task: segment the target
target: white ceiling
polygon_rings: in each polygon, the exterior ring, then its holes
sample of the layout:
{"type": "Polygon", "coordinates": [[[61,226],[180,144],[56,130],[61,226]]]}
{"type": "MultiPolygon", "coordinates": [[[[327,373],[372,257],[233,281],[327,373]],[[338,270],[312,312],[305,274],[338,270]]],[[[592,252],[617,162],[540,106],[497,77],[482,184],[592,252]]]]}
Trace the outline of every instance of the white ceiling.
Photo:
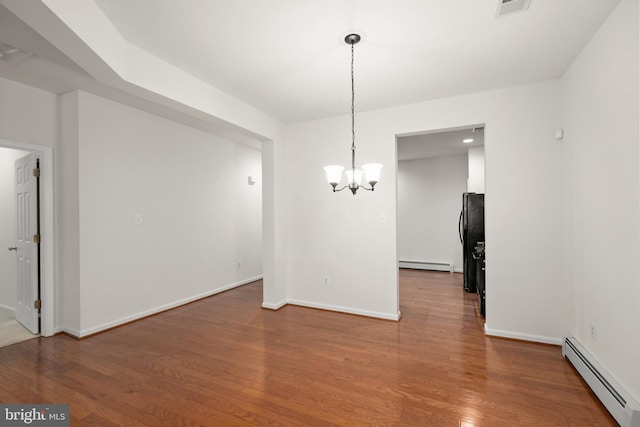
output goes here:
{"type": "MultiPolygon", "coordinates": [[[[343,41],[343,36],[354,30],[361,32],[365,40],[356,46],[356,110],[360,111],[551,79],[560,77],[577,54],[620,0],[533,0],[528,11],[495,19],[498,0],[255,0],[93,0],[124,38],[130,42],[208,83],[286,123],[348,113],[350,108],[349,48],[343,41]]],[[[7,10],[0,6],[0,40],[37,54],[33,57],[13,66],[0,63],[0,76],[20,81],[58,93],[79,88],[105,94],[108,88],[91,83],[92,78],[7,10]]]]}
{"type": "Polygon", "coordinates": [[[344,35],[353,30],[361,31],[366,39],[356,47],[356,110],[365,110],[556,78],[560,76],[619,0],[533,0],[530,10],[495,19],[498,0],[157,0],[95,0],[107,17],[128,41],[284,122],[292,122],[347,113],[349,109],[349,48],[343,41],[344,35]]]}
{"type": "Polygon", "coordinates": [[[484,146],[484,129],[483,125],[476,125],[463,128],[453,129],[403,136],[397,138],[397,156],[399,161],[427,158],[460,155],[467,154],[469,147],[484,146]],[[464,139],[473,139],[472,143],[463,143],[464,139]]]}
{"type": "Polygon", "coordinates": [[[82,79],[91,80],[88,75],[44,38],[35,32],[0,4],[0,41],[28,52],[35,53],[35,55],[25,60],[12,64],[0,60],[0,76],[11,80],[15,80],[33,86],[42,88],[55,93],[63,93],[78,88],[82,79]]]}

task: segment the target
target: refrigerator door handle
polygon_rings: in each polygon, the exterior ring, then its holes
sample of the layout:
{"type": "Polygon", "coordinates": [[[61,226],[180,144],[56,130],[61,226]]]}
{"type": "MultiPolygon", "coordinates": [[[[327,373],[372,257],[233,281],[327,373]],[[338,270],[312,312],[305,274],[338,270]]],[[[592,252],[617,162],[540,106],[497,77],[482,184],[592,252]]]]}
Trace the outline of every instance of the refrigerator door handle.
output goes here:
{"type": "Polygon", "coordinates": [[[463,211],[461,210],[459,218],[459,223],[458,227],[459,231],[459,236],[461,244],[463,244],[463,232],[462,227],[463,215],[463,211]]]}

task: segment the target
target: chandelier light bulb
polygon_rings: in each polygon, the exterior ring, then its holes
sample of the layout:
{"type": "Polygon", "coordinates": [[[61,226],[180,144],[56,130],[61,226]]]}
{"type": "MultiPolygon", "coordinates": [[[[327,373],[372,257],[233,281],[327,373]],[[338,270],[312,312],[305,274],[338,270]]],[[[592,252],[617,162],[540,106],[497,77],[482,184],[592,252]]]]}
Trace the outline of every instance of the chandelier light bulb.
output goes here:
{"type": "Polygon", "coordinates": [[[351,169],[351,170],[344,171],[347,177],[347,181],[349,185],[354,185],[360,186],[361,184],[362,179],[363,171],[359,169],[354,169],[356,170],[351,169]]]}
{"type": "Polygon", "coordinates": [[[369,163],[371,164],[366,164],[362,166],[365,176],[366,181],[373,187],[380,179],[381,171],[383,165],[378,163],[369,163]]]}
{"type": "Polygon", "coordinates": [[[344,168],[343,166],[332,165],[324,167],[326,174],[328,182],[335,188],[341,181],[344,168]]]}

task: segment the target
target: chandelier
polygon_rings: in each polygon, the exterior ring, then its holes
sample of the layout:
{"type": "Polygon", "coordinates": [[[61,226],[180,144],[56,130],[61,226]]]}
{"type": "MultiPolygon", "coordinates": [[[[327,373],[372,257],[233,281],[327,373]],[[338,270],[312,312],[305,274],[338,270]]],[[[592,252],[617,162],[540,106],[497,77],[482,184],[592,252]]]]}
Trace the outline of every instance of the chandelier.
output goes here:
{"type": "Polygon", "coordinates": [[[343,166],[332,165],[324,167],[329,184],[332,186],[334,192],[343,190],[348,187],[354,196],[359,188],[361,188],[369,191],[373,191],[376,184],[379,180],[382,164],[374,163],[362,165],[362,169],[356,169],[355,162],[355,112],[354,67],[354,45],[358,43],[361,39],[360,34],[350,34],[345,37],[345,42],[351,46],[351,126],[352,134],[351,157],[351,169],[345,171],[347,179],[347,184],[340,188],[337,188],[342,179],[343,166]],[[361,184],[363,172],[370,187],[367,187],[361,184]]]}

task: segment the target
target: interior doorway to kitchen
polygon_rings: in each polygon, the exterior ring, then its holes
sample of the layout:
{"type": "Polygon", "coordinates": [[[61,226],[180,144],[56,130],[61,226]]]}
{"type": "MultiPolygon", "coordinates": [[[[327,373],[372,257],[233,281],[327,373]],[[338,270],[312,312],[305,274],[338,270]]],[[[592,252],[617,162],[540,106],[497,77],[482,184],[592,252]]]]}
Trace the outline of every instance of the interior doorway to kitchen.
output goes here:
{"type": "MultiPolygon", "coordinates": [[[[469,248],[470,242],[464,243],[463,201],[466,194],[473,193],[485,196],[485,164],[484,157],[485,135],[483,123],[466,126],[397,136],[398,183],[397,202],[397,251],[399,268],[460,273],[471,269],[464,248],[469,248]]],[[[468,292],[478,292],[475,284],[468,292]]],[[[479,242],[472,242],[475,247],[479,242]]]]}

